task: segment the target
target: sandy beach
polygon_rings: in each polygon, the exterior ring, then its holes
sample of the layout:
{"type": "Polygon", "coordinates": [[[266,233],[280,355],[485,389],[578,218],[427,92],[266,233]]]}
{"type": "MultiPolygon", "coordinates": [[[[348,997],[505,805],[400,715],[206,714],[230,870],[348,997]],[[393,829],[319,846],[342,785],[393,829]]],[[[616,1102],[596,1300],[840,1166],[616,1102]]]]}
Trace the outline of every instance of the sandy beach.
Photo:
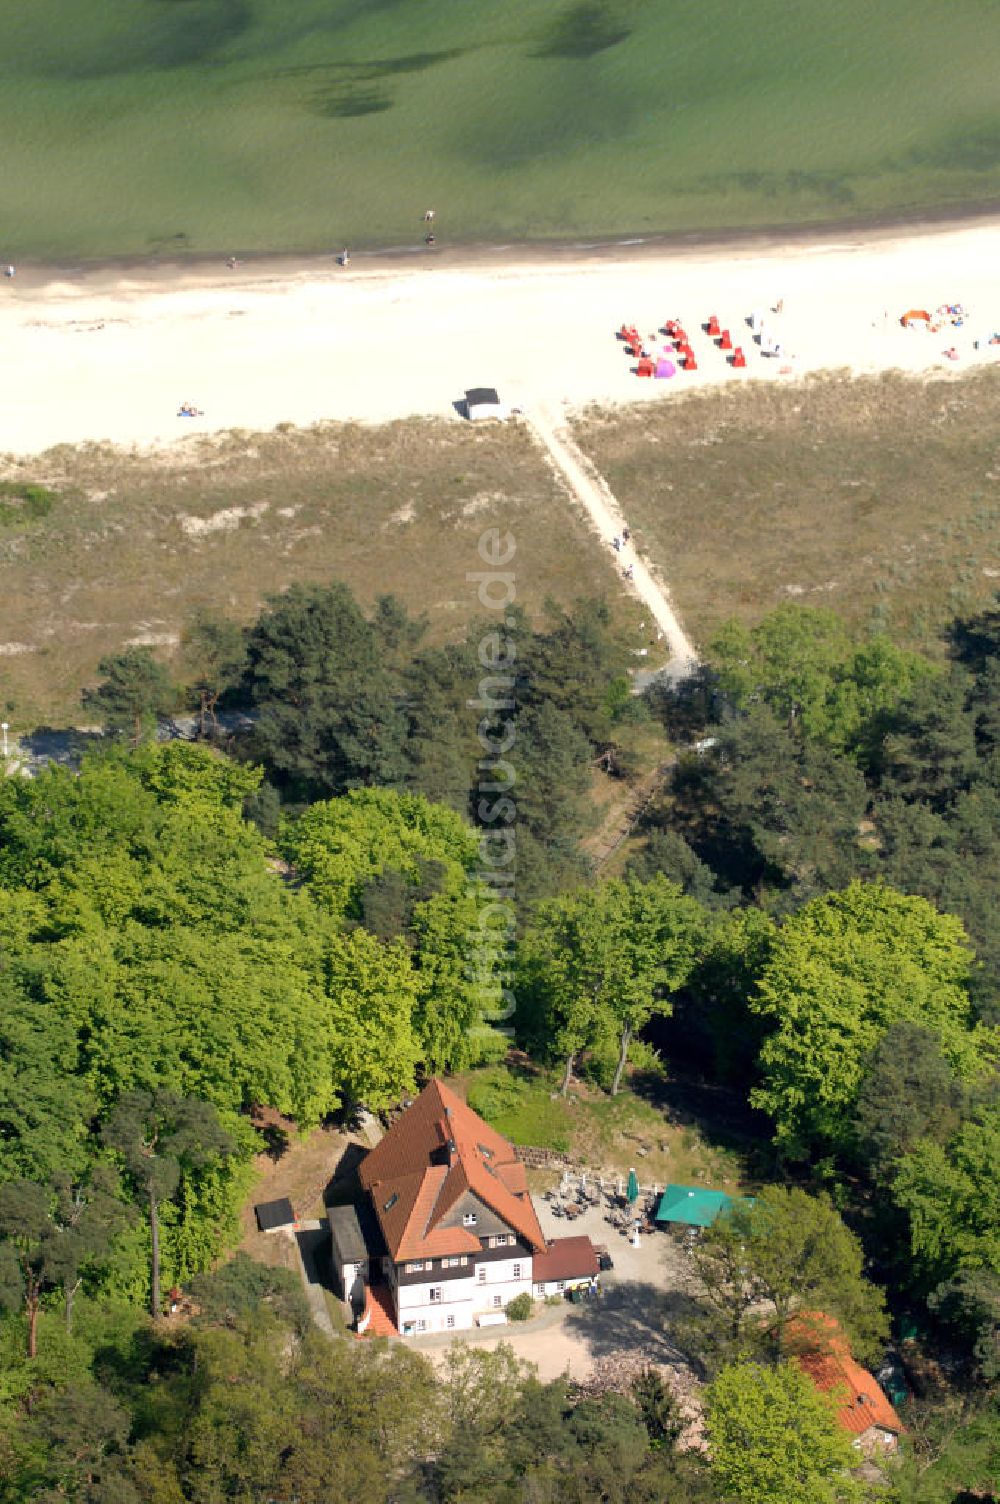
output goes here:
{"type": "Polygon", "coordinates": [[[468,386],[495,385],[508,406],[572,406],[658,399],[702,385],[760,379],[786,381],[825,369],[954,374],[1000,358],[1000,346],[986,343],[1000,324],[1000,221],[976,222],[776,242],[772,239],[675,248],[643,245],[555,250],[423,253],[406,258],[360,258],[345,270],[333,260],[256,262],[232,271],[224,263],[156,269],[94,269],[70,275],[25,268],[0,284],[0,333],[7,375],[0,425],[0,452],[31,455],[58,444],[108,440],[121,445],[161,446],[198,432],[339,420],[381,422],[420,413],[456,418],[454,405],[468,386]],[[679,318],[691,337],[699,369],[668,380],[640,380],[614,334],[624,320],[648,336],[668,319],[679,318]],[[934,310],[959,303],[968,311],[962,327],[902,329],[899,315],[911,308],[934,310]],[[747,353],[747,370],[735,372],[700,327],[714,313],[747,353]],[[745,321],[756,310],[782,345],[780,357],[762,356],[745,321]],[[194,420],[176,415],[184,402],[202,410],[194,420]]]}

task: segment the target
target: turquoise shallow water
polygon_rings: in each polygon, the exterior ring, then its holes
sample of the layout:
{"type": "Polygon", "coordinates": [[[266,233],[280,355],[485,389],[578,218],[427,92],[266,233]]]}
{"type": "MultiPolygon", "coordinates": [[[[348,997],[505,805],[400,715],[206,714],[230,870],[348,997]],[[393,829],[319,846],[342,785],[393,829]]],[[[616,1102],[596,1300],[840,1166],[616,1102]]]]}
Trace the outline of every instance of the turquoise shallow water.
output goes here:
{"type": "Polygon", "coordinates": [[[636,0],[508,0],[492,9],[456,0],[250,0],[0,0],[0,256],[65,257],[406,243],[418,238],[422,209],[435,206],[439,240],[464,241],[690,231],[864,217],[1000,200],[1000,4],[992,0],[636,0]]]}

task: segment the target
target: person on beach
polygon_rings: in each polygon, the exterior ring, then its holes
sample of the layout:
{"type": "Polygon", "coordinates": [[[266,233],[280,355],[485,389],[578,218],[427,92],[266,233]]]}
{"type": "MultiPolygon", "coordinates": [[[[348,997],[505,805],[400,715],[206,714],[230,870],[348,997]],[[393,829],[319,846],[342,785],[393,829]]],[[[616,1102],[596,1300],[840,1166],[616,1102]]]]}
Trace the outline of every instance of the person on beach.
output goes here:
{"type": "Polygon", "coordinates": [[[339,258],[339,264],[343,267],[347,268],[350,264],[350,259],[347,246],[345,247],[342,252],[339,258]]]}
{"type": "Polygon", "coordinates": [[[425,236],[425,244],[428,246],[433,246],[435,243],[435,237],[431,232],[425,236]]]}
{"type": "Polygon", "coordinates": [[[630,538],[630,531],[627,526],[623,528],[621,537],[623,544],[627,544],[630,538]]]}
{"type": "Polygon", "coordinates": [[[423,218],[425,223],[432,223],[435,218],[435,212],[432,208],[425,211],[423,218]]]}
{"type": "Polygon", "coordinates": [[[15,268],[12,264],[8,264],[4,270],[4,275],[9,279],[15,277],[15,268]]]}
{"type": "Polygon", "coordinates": [[[621,542],[620,538],[616,535],[612,541],[612,546],[615,552],[618,553],[621,546],[621,542]]]}

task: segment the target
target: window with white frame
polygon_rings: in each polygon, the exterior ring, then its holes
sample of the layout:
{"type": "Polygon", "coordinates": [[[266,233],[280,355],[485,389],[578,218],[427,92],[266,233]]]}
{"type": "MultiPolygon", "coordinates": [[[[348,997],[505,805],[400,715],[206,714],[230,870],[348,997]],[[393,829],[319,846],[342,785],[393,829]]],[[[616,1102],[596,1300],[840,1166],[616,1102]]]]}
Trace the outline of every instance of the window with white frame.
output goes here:
{"type": "Polygon", "coordinates": [[[564,1281],[558,1281],[556,1284],[556,1290],[561,1293],[565,1291],[566,1286],[564,1281]]]}
{"type": "Polygon", "coordinates": [[[405,1272],[409,1274],[422,1271],[426,1268],[428,1270],[432,1268],[432,1261],[416,1261],[406,1263],[405,1268],[405,1272]]]}
{"type": "Polygon", "coordinates": [[[492,1236],[490,1242],[490,1246],[495,1248],[498,1247],[506,1246],[513,1241],[512,1237],[506,1233],[492,1236]]]}
{"type": "Polygon", "coordinates": [[[441,1302],[443,1297],[442,1287],[431,1287],[429,1291],[429,1299],[431,1303],[441,1302]]]}
{"type": "Polygon", "coordinates": [[[463,1226],[468,1227],[472,1227],[476,1225],[477,1220],[477,1216],[475,1212],[467,1212],[463,1214],[463,1226]]]}
{"type": "Polygon", "coordinates": [[[418,1332],[425,1332],[427,1329],[427,1324],[426,1320],[420,1319],[417,1323],[417,1328],[418,1332]]]}
{"type": "Polygon", "coordinates": [[[516,1281],[522,1278],[522,1267],[520,1263],[514,1263],[512,1272],[512,1276],[516,1281]]]}
{"type": "Polygon", "coordinates": [[[446,1318],[446,1326],[449,1328],[454,1328],[455,1324],[455,1318],[454,1314],[449,1314],[446,1318]]]}
{"type": "Polygon", "coordinates": [[[535,1284],[535,1292],[537,1297],[543,1297],[545,1293],[545,1287],[544,1282],[539,1282],[535,1284]]]}
{"type": "Polygon", "coordinates": [[[502,1306],[502,1297],[498,1294],[493,1296],[493,1307],[498,1308],[502,1306]]]}
{"type": "Polygon", "coordinates": [[[479,1266],[477,1270],[477,1279],[480,1284],[485,1283],[487,1276],[487,1270],[485,1266],[479,1266]]]}
{"type": "Polygon", "coordinates": [[[468,1255],[456,1256],[446,1257],[442,1259],[442,1268],[454,1268],[468,1266],[468,1255]]]}

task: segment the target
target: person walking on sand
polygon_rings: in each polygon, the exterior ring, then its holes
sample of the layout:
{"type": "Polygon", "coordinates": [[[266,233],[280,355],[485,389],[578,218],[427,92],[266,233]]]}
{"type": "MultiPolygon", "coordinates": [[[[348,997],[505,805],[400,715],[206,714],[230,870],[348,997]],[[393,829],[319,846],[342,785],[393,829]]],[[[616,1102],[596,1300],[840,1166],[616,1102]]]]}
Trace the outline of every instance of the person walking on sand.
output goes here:
{"type": "Polygon", "coordinates": [[[345,268],[350,265],[350,259],[347,246],[346,248],[345,246],[339,258],[340,265],[345,268]]]}
{"type": "Polygon", "coordinates": [[[14,278],[16,269],[12,264],[8,264],[4,270],[4,275],[9,279],[14,278]]]}
{"type": "Polygon", "coordinates": [[[432,208],[425,211],[423,218],[424,222],[429,224],[434,222],[435,216],[435,212],[432,208]]]}

